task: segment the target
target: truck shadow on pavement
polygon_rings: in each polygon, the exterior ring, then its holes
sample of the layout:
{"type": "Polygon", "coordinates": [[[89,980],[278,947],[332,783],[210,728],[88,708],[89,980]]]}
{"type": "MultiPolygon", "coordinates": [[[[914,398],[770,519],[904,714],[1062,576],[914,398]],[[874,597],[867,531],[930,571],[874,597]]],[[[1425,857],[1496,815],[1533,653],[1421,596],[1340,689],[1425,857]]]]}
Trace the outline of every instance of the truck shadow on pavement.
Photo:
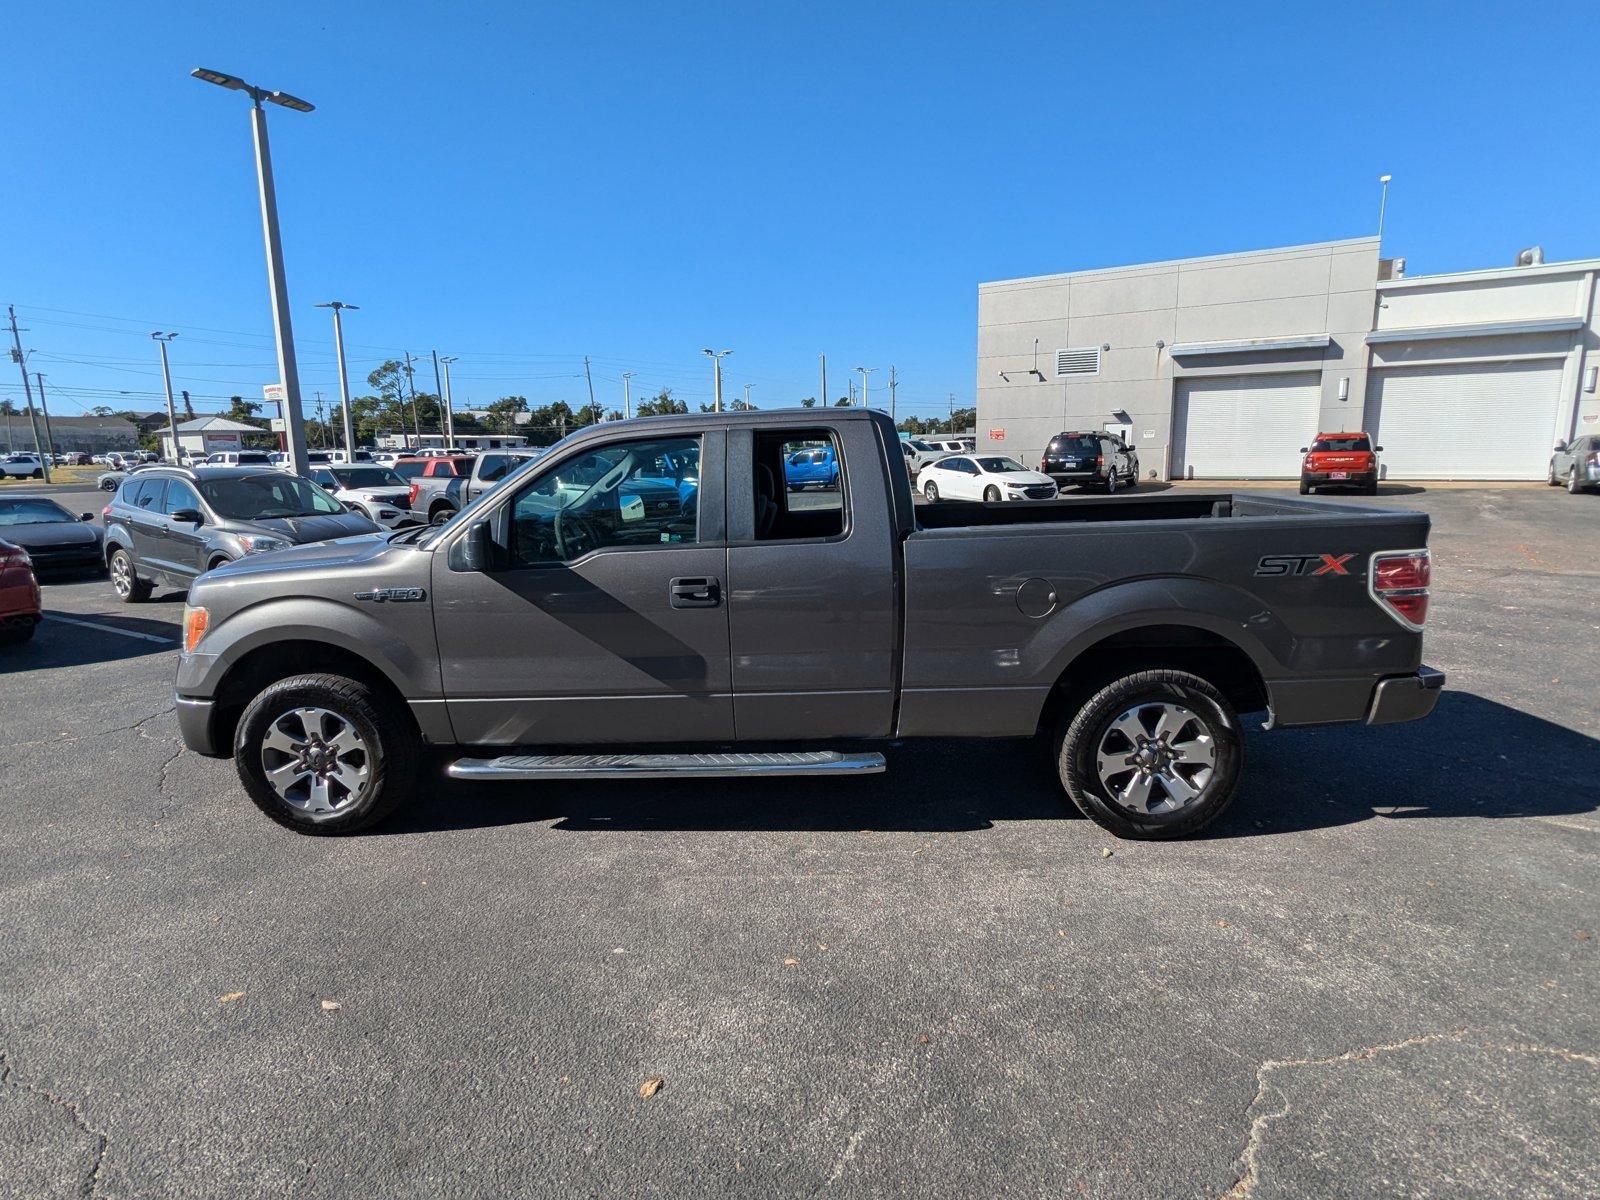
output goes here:
{"type": "Polygon", "coordinates": [[[180,629],[176,619],[167,620],[95,613],[59,612],[45,608],[45,618],[30,641],[20,645],[0,646],[0,676],[34,670],[75,667],[95,663],[120,661],[156,655],[172,655],[178,648],[180,629]]]}
{"type": "MultiPolygon", "coordinates": [[[[975,831],[1006,821],[1079,818],[1057,784],[1048,751],[1042,742],[910,742],[890,751],[887,774],[853,779],[737,780],[545,784],[466,783],[441,777],[379,833],[411,833],[554,820],[563,831],[975,831]]],[[[1600,807],[1600,740],[1473,694],[1446,691],[1430,719],[1408,725],[1288,730],[1249,737],[1245,785],[1231,810],[1203,837],[1243,838],[1341,826],[1374,818],[1529,817],[1587,814],[1600,807]]]]}

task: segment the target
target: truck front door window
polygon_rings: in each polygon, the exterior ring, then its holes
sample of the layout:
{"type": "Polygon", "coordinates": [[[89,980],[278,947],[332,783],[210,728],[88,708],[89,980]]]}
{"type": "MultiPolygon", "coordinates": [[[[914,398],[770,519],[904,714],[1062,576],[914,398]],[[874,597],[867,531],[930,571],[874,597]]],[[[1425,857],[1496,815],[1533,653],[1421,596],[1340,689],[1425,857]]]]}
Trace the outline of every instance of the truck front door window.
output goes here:
{"type": "Polygon", "coordinates": [[[700,438],[678,437],[615,444],[554,465],[542,472],[520,491],[511,507],[510,556],[515,565],[570,561],[606,547],[641,547],[694,544],[698,541],[700,438]]]}

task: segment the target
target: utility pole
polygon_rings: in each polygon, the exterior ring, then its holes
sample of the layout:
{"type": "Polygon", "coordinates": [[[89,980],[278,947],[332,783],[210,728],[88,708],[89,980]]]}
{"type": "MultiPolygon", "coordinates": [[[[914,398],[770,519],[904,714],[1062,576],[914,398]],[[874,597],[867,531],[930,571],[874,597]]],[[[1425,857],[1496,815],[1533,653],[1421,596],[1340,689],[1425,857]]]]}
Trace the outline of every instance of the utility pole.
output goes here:
{"type": "Polygon", "coordinates": [[[40,405],[44,421],[45,437],[51,456],[55,456],[59,451],[53,437],[44,386],[44,376],[36,371],[35,378],[38,389],[40,405]]]}
{"type": "Polygon", "coordinates": [[[40,439],[37,419],[34,411],[31,387],[26,366],[26,359],[21,346],[20,335],[13,306],[8,306],[9,321],[14,343],[12,358],[18,363],[24,385],[26,403],[36,450],[40,457],[43,481],[50,483],[50,465],[45,454],[40,439]]]}
{"type": "Polygon", "coordinates": [[[890,370],[891,372],[889,384],[890,396],[890,413],[892,423],[896,418],[896,394],[897,382],[896,367],[892,364],[890,370]]]}
{"type": "Polygon", "coordinates": [[[714,412],[722,412],[722,381],[720,365],[722,358],[733,352],[727,349],[716,351],[706,347],[701,353],[713,359],[714,369],[714,412]]]}
{"type": "Polygon", "coordinates": [[[438,360],[443,364],[444,372],[443,385],[444,389],[443,400],[447,421],[447,436],[452,449],[454,445],[453,408],[453,396],[450,375],[450,365],[457,360],[456,356],[444,356],[438,360]]]}
{"type": "Polygon", "coordinates": [[[637,373],[633,372],[624,372],[622,375],[624,390],[624,419],[631,419],[632,415],[631,404],[630,383],[631,379],[637,373]]]}
{"type": "Polygon", "coordinates": [[[419,413],[415,393],[412,363],[415,357],[407,351],[405,355],[404,371],[410,394],[410,402],[415,440],[415,449],[421,449],[422,445],[419,413]]]}
{"type": "Polygon", "coordinates": [[[168,357],[168,345],[171,340],[180,335],[176,332],[164,332],[156,331],[150,335],[159,344],[167,408],[169,417],[169,433],[172,443],[173,461],[175,465],[181,464],[181,451],[178,434],[168,357]]]}
{"type": "Polygon", "coordinates": [[[852,407],[856,406],[856,399],[855,380],[851,378],[847,377],[847,399],[848,405],[852,407]]]}
{"type": "Polygon", "coordinates": [[[954,419],[953,417],[955,397],[953,391],[949,395],[949,423],[951,433],[955,433],[954,419]]]}
{"type": "Polygon", "coordinates": [[[322,397],[319,389],[314,390],[315,405],[319,427],[319,445],[325,448],[327,444],[327,426],[322,397]]]}
{"type": "Polygon", "coordinates": [[[870,408],[869,391],[869,375],[879,369],[868,367],[858,366],[854,369],[862,374],[862,387],[861,391],[862,407],[870,408]]]}
{"type": "Polygon", "coordinates": [[[453,444],[450,415],[444,405],[444,393],[441,379],[439,357],[436,349],[431,352],[435,376],[436,394],[441,410],[441,432],[447,449],[453,444]]]}
{"type": "Polygon", "coordinates": [[[827,393],[826,354],[819,354],[820,370],[820,390],[818,399],[821,406],[825,408],[830,406],[827,393]]]}
{"type": "Polygon", "coordinates": [[[584,367],[589,399],[589,407],[592,414],[593,423],[598,424],[601,420],[601,414],[595,400],[591,369],[589,356],[585,355],[584,360],[584,367]]]}
{"type": "Polygon", "coordinates": [[[343,428],[348,460],[354,463],[355,438],[342,330],[341,313],[343,309],[359,310],[357,306],[335,300],[315,306],[333,309],[335,341],[343,416],[343,428]]]}

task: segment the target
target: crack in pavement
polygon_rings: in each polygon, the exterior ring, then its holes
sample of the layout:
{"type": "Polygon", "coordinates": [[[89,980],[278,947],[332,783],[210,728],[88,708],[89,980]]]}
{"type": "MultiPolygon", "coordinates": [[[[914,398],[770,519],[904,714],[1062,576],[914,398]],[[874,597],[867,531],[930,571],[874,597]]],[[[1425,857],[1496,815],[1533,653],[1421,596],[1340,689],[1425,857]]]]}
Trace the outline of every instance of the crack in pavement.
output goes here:
{"type": "Polygon", "coordinates": [[[41,1099],[67,1113],[76,1128],[96,1140],[93,1162],[79,1183],[79,1196],[92,1197],[98,1193],[100,1173],[109,1149],[109,1136],[88,1124],[77,1102],[60,1097],[41,1087],[20,1078],[12,1068],[10,1057],[6,1051],[0,1049],[0,1087],[11,1086],[24,1093],[41,1099]]]}
{"type": "Polygon", "coordinates": [[[103,729],[96,729],[89,733],[45,738],[32,739],[11,744],[13,749],[42,745],[58,745],[77,741],[102,738],[119,733],[132,732],[151,741],[142,726],[162,716],[172,714],[177,710],[174,703],[141,718],[131,724],[103,729]]]}
{"type": "MultiPolygon", "coordinates": [[[[1363,1047],[1330,1057],[1265,1061],[1256,1069],[1257,1089],[1246,1114],[1264,1104],[1271,1085],[1267,1076],[1280,1069],[1307,1067],[1324,1067],[1372,1059],[1381,1055],[1445,1041],[1462,1042],[1471,1031],[1469,1026],[1449,1032],[1421,1035],[1392,1042],[1363,1047]]],[[[1234,1185],[1224,1194],[1222,1200],[1241,1200],[1252,1195],[1260,1180],[1258,1156],[1271,1125],[1287,1116],[1291,1110],[1290,1100],[1280,1092],[1281,1106],[1258,1114],[1252,1119],[1245,1145],[1238,1159],[1239,1173],[1234,1185]]],[[[1518,1054],[1544,1054],[1600,1068],[1600,1055],[1563,1048],[1526,1043],[1501,1043],[1478,1041],[1471,1043],[1483,1049],[1518,1054]]]]}

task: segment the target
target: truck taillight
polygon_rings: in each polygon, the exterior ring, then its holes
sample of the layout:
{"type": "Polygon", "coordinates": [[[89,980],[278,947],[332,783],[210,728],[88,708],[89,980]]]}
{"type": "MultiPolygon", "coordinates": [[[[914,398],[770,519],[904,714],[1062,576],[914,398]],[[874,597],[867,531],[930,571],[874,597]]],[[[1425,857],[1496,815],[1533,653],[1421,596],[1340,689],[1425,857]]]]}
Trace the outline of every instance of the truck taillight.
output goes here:
{"type": "Polygon", "coordinates": [[[1048,459],[1046,456],[1042,456],[1038,470],[1042,473],[1046,471],[1048,467],[1048,459]]]}
{"type": "Polygon", "coordinates": [[[1595,467],[1600,466],[1600,452],[1594,452],[1589,455],[1587,460],[1589,467],[1595,467]]]}
{"type": "Polygon", "coordinates": [[[1404,626],[1414,631],[1420,631],[1427,617],[1431,564],[1429,550],[1422,549],[1374,554],[1369,565],[1369,591],[1373,598],[1404,626]]]}
{"type": "Polygon", "coordinates": [[[419,491],[419,483],[413,482],[409,485],[408,492],[408,507],[414,507],[419,491]]]}
{"type": "Polygon", "coordinates": [[[1101,470],[1104,466],[1104,456],[1103,455],[1097,455],[1096,460],[1096,468],[1101,470]]]}

